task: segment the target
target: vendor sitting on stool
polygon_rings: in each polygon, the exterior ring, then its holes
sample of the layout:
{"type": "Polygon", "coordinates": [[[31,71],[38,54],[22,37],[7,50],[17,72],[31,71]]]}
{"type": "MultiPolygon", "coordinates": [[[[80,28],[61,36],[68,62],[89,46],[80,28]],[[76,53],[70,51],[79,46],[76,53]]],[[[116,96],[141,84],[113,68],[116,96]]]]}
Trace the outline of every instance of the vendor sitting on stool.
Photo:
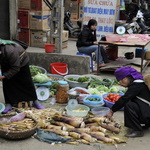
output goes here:
{"type": "Polygon", "coordinates": [[[90,54],[94,52],[95,52],[96,60],[97,63],[99,60],[99,67],[103,67],[107,65],[105,63],[109,62],[108,61],[108,59],[103,47],[104,46],[100,46],[100,50],[99,59],[98,61],[98,42],[96,38],[96,33],[97,21],[93,19],[90,19],[87,26],[86,24],[83,28],[83,29],[79,35],[78,38],[76,45],[79,52],[81,53],[90,54]]]}
{"type": "Polygon", "coordinates": [[[128,137],[132,137],[130,138],[138,137],[142,137],[144,134],[143,129],[145,128],[149,128],[150,124],[150,92],[147,86],[144,82],[143,80],[143,76],[136,70],[134,68],[128,67],[122,67],[118,69],[117,69],[114,74],[115,74],[117,80],[119,81],[120,85],[121,85],[128,88],[126,92],[112,107],[110,111],[106,116],[106,117],[111,118],[113,115],[113,113],[119,110],[123,107],[124,107],[124,125],[132,130],[124,136],[128,137]],[[142,127],[141,124],[145,124],[146,125],[142,127]]]}

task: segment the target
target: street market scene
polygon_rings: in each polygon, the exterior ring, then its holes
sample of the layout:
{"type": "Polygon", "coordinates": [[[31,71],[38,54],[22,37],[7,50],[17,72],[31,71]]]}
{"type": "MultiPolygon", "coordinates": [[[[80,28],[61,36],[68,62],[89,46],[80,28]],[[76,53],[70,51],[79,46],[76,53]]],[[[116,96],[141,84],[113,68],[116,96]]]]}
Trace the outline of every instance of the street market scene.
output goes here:
{"type": "Polygon", "coordinates": [[[149,150],[150,122],[150,69],[149,65],[150,55],[150,38],[149,33],[150,23],[148,18],[150,18],[150,3],[146,0],[74,0],[25,0],[14,0],[10,1],[2,1],[3,5],[9,5],[9,8],[5,9],[10,11],[9,18],[9,25],[2,28],[0,42],[0,62],[1,66],[0,79],[0,148],[6,150],[22,150],[29,149],[45,150],[49,149],[64,150],[89,149],[98,150],[124,150],[128,149],[145,150],[149,150]],[[13,14],[17,21],[14,23],[13,14]],[[5,33],[9,28],[10,32],[5,33]],[[18,14],[14,15],[15,11],[18,14]]]}

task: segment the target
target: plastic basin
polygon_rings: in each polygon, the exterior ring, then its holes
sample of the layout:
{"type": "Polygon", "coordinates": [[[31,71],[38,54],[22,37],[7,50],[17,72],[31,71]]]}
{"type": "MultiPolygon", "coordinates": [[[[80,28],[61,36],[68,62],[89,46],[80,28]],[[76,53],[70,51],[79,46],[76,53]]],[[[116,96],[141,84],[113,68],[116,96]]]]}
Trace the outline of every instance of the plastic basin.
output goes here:
{"type": "MultiPolygon", "coordinates": [[[[109,107],[110,109],[115,103],[105,100],[104,97],[107,97],[108,94],[111,94],[109,93],[104,94],[102,95],[103,99],[104,103],[105,101],[105,106],[109,107]]],[[[125,94],[121,93],[118,93],[121,97],[122,96],[125,94]]],[[[124,110],[124,107],[120,109],[120,110],[124,110]]],[[[116,94],[116,93],[112,93],[115,94],[116,94]]]]}
{"type": "Polygon", "coordinates": [[[80,83],[82,82],[80,82],[68,80],[68,78],[78,79],[80,77],[86,77],[82,75],[66,75],[65,77],[64,75],[64,79],[68,82],[70,88],[80,87],[84,88],[88,88],[87,87],[90,82],[90,78],[89,76],[89,81],[85,82],[80,83]]]}
{"type": "Polygon", "coordinates": [[[101,116],[105,116],[110,110],[110,108],[108,107],[94,107],[96,108],[92,108],[91,110],[94,115],[101,116]]]}
{"type": "Polygon", "coordinates": [[[69,105],[68,105],[65,107],[67,115],[75,116],[80,117],[84,117],[89,113],[87,112],[91,109],[89,107],[84,105],[78,104],[74,107],[76,108],[71,109],[73,108],[69,107],[69,105]]]}
{"type": "Polygon", "coordinates": [[[102,96],[96,95],[90,95],[86,96],[83,100],[83,103],[91,108],[96,107],[103,106],[105,104],[103,100],[102,96]],[[99,101],[92,101],[87,99],[89,98],[96,98],[101,100],[99,101]]]}

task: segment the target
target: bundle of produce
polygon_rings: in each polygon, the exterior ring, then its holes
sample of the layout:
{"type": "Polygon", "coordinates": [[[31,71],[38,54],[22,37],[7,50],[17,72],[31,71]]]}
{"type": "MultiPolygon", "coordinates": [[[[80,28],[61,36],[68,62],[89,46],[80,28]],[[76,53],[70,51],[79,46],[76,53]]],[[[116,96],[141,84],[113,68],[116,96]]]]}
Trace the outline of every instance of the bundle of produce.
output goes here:
{"type": "Polygon", "coordinates": [[[34,76],[38,74],[39,73],[43,73],[44,74],[48,72],[43,68],[38,66],[32,65],[30,65],[29,68],[30,68],[31,76],[34,76]]]}
{"type": "Polygon", "coordinates": [[[52,132],[65,138],[70,138],[73,140],[72,141],[67,143],[72,144],[76,144],[76,145],[80,143],[89,144],[95,142],[101,142],[114,144],[115,143],[119,143],[126,142],[111,133],[119,134],[121,130],[121,128],[120,124],[111,119],[104,117],[89,115],[85,118],[79,117],[74,117],[66,115],[63,115],[63,112],[60,112],[53,109],[44,109],[46,110],[31,111],[33,110],[26,111],[27,114],[33,116],[37,119],[38,123],[38,126],[44,130],[50,132],[52,132]]]}
{"type": "Polygon", "coordinates": [[[106,93],[125,93],[126,91],[126,89],[122,87],[120,87],[118,81],[115,79],[105,79],[101,80],[95,77],[91,77],[91,79],[90,83],[88,87],[88,91],[89,91],[91,95],[99,95],[101,96],[106,93]]]}
{"type": "Polygon", "coordinates": [[[40,73],[36,74],[33,78],[33,82],[38,83],[45,83],[51,81],[51,79],[45,74],[40,73]]]}

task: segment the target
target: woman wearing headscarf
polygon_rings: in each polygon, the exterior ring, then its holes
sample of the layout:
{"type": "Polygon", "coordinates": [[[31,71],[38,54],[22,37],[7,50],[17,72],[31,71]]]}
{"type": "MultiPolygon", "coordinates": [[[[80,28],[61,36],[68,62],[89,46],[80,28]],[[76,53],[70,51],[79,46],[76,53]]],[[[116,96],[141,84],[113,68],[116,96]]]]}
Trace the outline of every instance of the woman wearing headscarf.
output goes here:
{"type": "Polygon", "coordinates": [[[111,118],[115,112],[119,110],[123,107],[124,107],[124,122],[125,126],[131,129],[130,132],[125,135],[127,137],[142,137],[144,134],[143,129],[149,128],[150,124],[150,92],[147,86],[144,82],[143,80],[143,76],[135,69],[131,67],[122,67],[118,69],[117,69],[114,74],[116,78],[122,86],[127,87],[127,91],[126,92],[112,107],[110,111],[106,116],[106,117],[111,118]],[[145,126],[142,126],[142,124],[145,124],[145,126]]]}
{"type": "Polygon", "coordinates": [[[7,112],[12,110],[12,106],[18,104],[18,103],[23,101],[26,102],[33,101],[33,106],[37,108],[38,109],[43,109],[44,107],[38,102],[37,97],[35,90],[34,84],[33,84],[29,67],[29,58],[26,51],[25,50],[21,45],[17,43],[12,41],[8,41],[1,39],[0,40],[0,63],[1,67],[2,75],[0,75],[0,79],[2,80],[3,90],[5,102],[6,103],[5,110],[1,113],[7,113],[7,112]]]}
{"type": "Polygon", "coordinates": [[[94,19],[90,19],[87,26],[86,24],[83,28],[83,29],[79,35],[78,38],[76,45],[79,52],[82,53],[90,54],[94,52],[95,52],[96,60],[97,63],[99,61],[99,67],[103,67],[107,65],[105,63],[108,61],[106,53],[105,54],[103,46],[100,46],[100,56],[99,58],[101,59],[97,60],[98,58],[98,43],[96,37],[96,33],[97,21],[94,19]]]}

